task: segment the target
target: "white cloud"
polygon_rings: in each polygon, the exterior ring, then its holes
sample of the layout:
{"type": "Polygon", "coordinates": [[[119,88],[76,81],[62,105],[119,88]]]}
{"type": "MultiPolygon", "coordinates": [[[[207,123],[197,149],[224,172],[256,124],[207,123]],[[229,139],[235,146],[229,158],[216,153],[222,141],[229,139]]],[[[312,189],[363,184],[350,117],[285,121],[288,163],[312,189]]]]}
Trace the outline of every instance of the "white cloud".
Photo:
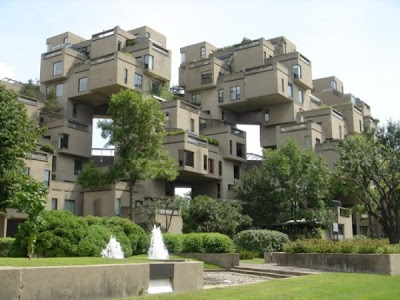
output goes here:
{"type": "Polygon", "coordinates": [[[11,65],[9,65],[5,63],[0,61],[0,79],[2,79],[5,77],[6,77],[10,78],[15,79],[16,74],[15,69],[15,67],[11,65]]]}

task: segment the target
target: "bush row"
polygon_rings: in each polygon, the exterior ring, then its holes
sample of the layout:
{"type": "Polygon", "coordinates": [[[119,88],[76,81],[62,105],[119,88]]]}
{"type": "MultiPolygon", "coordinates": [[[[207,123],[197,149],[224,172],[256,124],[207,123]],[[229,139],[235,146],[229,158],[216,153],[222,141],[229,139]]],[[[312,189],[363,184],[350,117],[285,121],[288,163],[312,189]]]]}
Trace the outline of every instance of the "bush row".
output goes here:
{"type": "Polygon", "coordinates": [[[346,240],[337,242],[329,240],[313,239],[308,240],[299,240],[292,242],[286,244],[283,249],[285,252],[292,253],[347,253],[370,254],[383,254],[400,253],[400,244],[390,245],[388,239],[364,239],[346,240]]]}
{"type": "Polygon", "coordinates": [[[5,238],[0,238],[0,257],[7,257],[9,253],[9,250],[12,244],[13,244],[15,240],[16,239],[7,237],[5,238]]]}
{"type": "MultiPolygon", "coordinates": [[[[85,256],[100,256],[101,249],[104,249],[112,235],[119,241],[126,257],[135,254],[145,253],[148,246],[148,238],[141,227],[127,219],[118,217],[96,217],[92,216],[84,217],[78,217],[66,211],[45,211],[41,214],[42,220],[38,227],[39,231],[37,238],[35,252],[46,257],[85,256]]],[[[26,241],[28,233],[25,223],[21,223],[15,241],[10,248],[9,256],[21,257],[26,256],[26,241]]]]}
{"type": "Polygon", "coordinates": [[[238,251],[247,258],[254,258],[254,252],[258,253],[258,257],[263,257],[264,252],[273,252],[282,251],[283,245],[289,241],[288,235],[285,234],[278,231],[268,230],[246,230],[238,233],[233,239],[238,251]]]}
{"type": "Polygon", "coordinates": [[[187,234],[163,234],[165,244],[169,252],[174,253],[230,253],[235,251],[235,247],[233,242],[228,236],[218,233],[191,233],[187,234]]]}

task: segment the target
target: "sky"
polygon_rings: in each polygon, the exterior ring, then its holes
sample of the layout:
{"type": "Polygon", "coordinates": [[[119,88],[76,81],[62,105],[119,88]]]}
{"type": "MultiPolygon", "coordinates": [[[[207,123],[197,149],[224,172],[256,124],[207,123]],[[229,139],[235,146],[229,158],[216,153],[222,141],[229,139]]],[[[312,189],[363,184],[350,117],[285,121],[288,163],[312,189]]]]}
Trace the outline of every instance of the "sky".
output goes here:
{"type": "MultiPolygon", "coordinates": [[[[296,45],[298,51],[311,60],[313,79],[335,75],[344,82],[344,93],[350,92],[370,105],[374,116],[383,123],[390,118],[394,120],[400,120],[400,98],[396,87],[398,83],[397,76],[400,70],[400,60],[397,56],[400,48],[400,0],[352,0],[342,1],[310,0],[262,1],[254,0],[240,1],[234,0],[204,1],[162,1],[102,0],[90,1],[80,0],[48,1],[0,0],[0,78],[9,77],[23,82],[40,77],[40,55],[46,51],[46,38],[69,31],[88,39],[94,34],[114,27],[118,24],[124,31],[147,25],[167,36],[167,48],[172,51],[172,85],[178,84],[178,69],[180,61],[179,48],[206,40],[217,47],[238,43],[245,37],[253,39],[263,37],[267,39],[283,35],[296,45]]],[[[257,127],[248,127],[248,152],[260,153],[257,127]]],[[[104,145],[93,145],[99,147],[104,145]]]]}

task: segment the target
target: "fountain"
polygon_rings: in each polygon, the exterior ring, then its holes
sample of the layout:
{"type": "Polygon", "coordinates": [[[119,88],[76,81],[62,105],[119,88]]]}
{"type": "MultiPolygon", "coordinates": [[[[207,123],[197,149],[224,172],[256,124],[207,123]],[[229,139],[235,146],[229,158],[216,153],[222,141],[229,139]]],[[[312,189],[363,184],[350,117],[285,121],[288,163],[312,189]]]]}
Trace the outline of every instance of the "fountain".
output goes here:
{"type": "Polygon", "coordinates": [[[101,251],[101,255],[102,257],[119,259],[123,259],[124,257],[124,253],[119,242],[117,241],[115,237],[111,236],[110,239],[109,243],[107,244],[106,248],[101,251]]]}
{"type": "Polygon", "coordinates": [[[152,232],[150,246],[148,253],[148,259],[159,260],[167,260],[169,259],[169,255],[168,251],[165,246],[162,235],[160,227],[156,227],[156,225],[154,225],[152,232]]]}

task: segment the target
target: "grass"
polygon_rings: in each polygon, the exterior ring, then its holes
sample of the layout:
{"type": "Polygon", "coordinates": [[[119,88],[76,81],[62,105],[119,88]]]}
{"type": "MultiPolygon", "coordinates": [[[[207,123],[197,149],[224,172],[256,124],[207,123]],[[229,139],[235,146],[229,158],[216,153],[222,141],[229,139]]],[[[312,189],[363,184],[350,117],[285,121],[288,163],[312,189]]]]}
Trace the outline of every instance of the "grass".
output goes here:
{"type": "MultiPolygon", "coordinates": [[[[147,254],[143,254],[139,255],[131,256],[124,259],[114,259],[98,257],[62,257],[40,258],[34,258],[30,260],[26,258],[22,258],[0,257],[0,267],[4,266],[21,267],[31,267],[54,266],[62,266],[85,265],[115,264],[146,263],[150,261],[147,258],[147,254]]],[[[220,267],[209,263],[204,263],[204,269],[220,269],[220,267]]],[[[175,259],[196,260],[194,259],[186,258],[175,255],[171,255],[170,259],[175,259]]]]}
{"type": "Polygon", "coordinates": [[[400,276],[373,275],[369,274],[337,273],[327,273],[325,274],[311,275],[287,279],[277,280],[254,284],[224,288],[218,288],[193,292],[146,296],[140,298],[149,300],[164,299],[194,300],[201,299],[244,299],[248,300],[265,299],[296,299],[300,300],[319,299],[333,300],[336,299],[354,300],[361,299],[400,299],[400,276]]]}
{"type": "Polygon", "coordinates": [[[254,258],[252,259],[240,260],[240,262],[254,264],[264,264],[264,258],[254,258]]]}

